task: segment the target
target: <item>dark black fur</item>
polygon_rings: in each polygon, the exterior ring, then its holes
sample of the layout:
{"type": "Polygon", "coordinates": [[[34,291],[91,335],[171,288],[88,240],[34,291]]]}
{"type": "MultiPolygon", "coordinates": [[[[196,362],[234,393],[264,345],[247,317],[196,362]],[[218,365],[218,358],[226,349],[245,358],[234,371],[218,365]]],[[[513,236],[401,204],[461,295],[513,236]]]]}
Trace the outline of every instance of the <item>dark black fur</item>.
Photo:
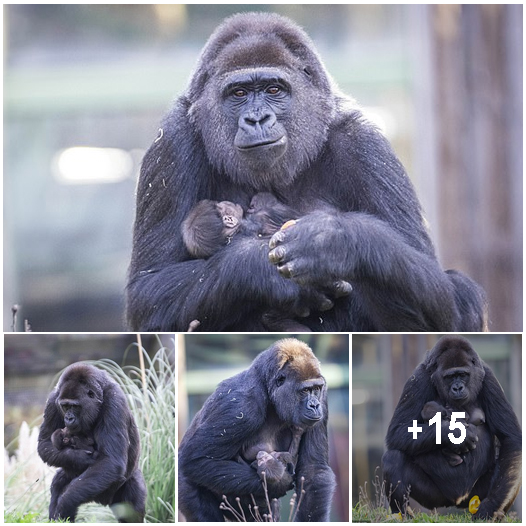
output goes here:
{"type": "Polygon", "coordinates": [[[47,402],[38,441],[38,453],[47,464],[61,468],[56,473],[51,486],[50,519],[68,519],[74,523],[78,507],[82,504],[93,501],[106,505],[125,503],[130,504],[123,516],[118,517],[121,522],[142,522],[145,511],[146,488],[142,474],[138,467],[140,447],[138,430],[121,388],[105,372],[86,364],[78,363],[70,366],[65,370],[47,402]],[[93,437],[98,453],[94,455],[84,450],[67,447],[58,450],[52,443],[52,433],[65,427],[74,435],[93,437]]]}
{"type": "Polygon", "coordinates": [[[200,330],[263,330],[262,314],[270,308],[294,306],[304,287],[323,288],[341,279],[352,283],[353,293],[335,300],[334,309],[321,313],[311,304],[311,316],[301,322],[316,331],[479,331],[485,327],[485,297],[479,286],[459,272],[443,272],[436,258],[412,184],[386,139],[363,116],[355,104],[335,90],[308,36],[289,20],[277,15],[248,13],[233,16],[217,29],[204,49],[188,88],[162,123],[162,131],[145,156],[138,188],[134,243],[127,290],[127,315],[129,326],[135,330],[185,331],[193,319],[201,322],[200,330]],[[235,236],[230,245],[207,259],[191,260],[177,230],[194,205],[202,199],[227,200],[246,206],[257,192],[270,192],[303,216],[296,225],[274,235],[269,253],[268,241],[235,236]]]}
{"type": "MultiPolygon", "coordinates": [[[[319,369],[319,365],[311,350],[304,343],[292,339],[280,340],[256,358],[249,369],[222,382],[197,414],[183,437],[179,449],[179,507],[189,521],[223,521],[225,517],[232,519],[230,514],[219,509],[223,494],[235,505],[235,498],[239,497],[248,520],[253,520],[247,505],[252,503],[250,495],[254,496],[262,514],[267,512],[261,477],[254,464],[259,452],[290,452],[294,465],[296,448],[293,444],[295,435],[300,440],[293,481],[296,488],[300,487],[300,478],[304,477],[305,494],[296,521],[328,521],[334,487],[334,475],[328,464],[327,411],[326,385],[319,369]]],[[[283,478],[269,482],[269,498],[280,498],[290,487],[291,473],[294,469],[283,470],[283,478]]]]}
{"type": "MultiPolygon", "coordinates": [[[[253,197],[246,214],[240,206],[230,202],[218,202],[210,200],[199,201],[184,221],[181,228],[183,239],[188,251],[193,257],[208,258],[232,241],[233,235],[242,235],[257,239],[269,238],[287,222],[300,216],[296,211],[280,202],[269,192],[260,192],[253,197]]],[[[278,305],[262,314],[262,321],[267,330],[282,332],[310,332],[309,328],[292,317],[306,316],[309,311],[306,305],[316,305],[319,310],[329,310],[334,304],[327,294],[333,297],[341,297],[350,293],[352,288],[348,282],[339,281],[319,291],[304,289],[294,305],[278,305]]]]}
{"type": "Polygon", "coordinates": [[[382,466],[392,511],[405,510],[404,498],[410,486],[410,496],[427,508],[455,505],[466,508],[474,494],[479,496],[481,504],[474,518],[491,518],[508,510],[520,489],[522,434],[516,417],[491,369],[482,361],[466,339],[455,336],[446,336],[441,339],[417,368],[405,386],[389,427],[386,439],[387,452],[383,455],[382,466]],[[436,425],[428,426],[421,414],[426,401],[435,401],[456,411],[482,414],[484,418],[466,426],[466,440],[457,446],[448,439],[450,420],[442,419],[442,445],[436,445],[436,425]],[[451,457],[441,454],[444,447],[461,456],[463,462],[450,465],[451,457]],[[415,441],[408,431],[414,419],[423,430],[415,441]],[[499,442],[500,450],[496,461],[495,438],[499,442]]]}
{"type": "Polygon", "coordinates": [[[86,453],[98,456],[97,451],[96,453],[94,440],[90,437],[79,434],[75,435],[66,427],[55,430],[51,436],[51,441],[55,448],[60,449],[67,447],[84,450],[86,453]]]}

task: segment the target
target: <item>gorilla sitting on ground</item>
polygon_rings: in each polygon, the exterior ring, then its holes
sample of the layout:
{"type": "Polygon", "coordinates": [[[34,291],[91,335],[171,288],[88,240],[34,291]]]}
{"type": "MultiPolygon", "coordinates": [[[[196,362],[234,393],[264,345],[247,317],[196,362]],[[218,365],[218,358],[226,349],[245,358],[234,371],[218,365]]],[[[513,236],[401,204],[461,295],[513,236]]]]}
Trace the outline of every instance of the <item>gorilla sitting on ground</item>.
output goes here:
{"type": "Polygon", "coordinates": [[[509,509],[518,494],[521,484],[522,433],[516,416],[493,372],[479,357],[467,339],[457,336],[442,337],[417,368],[405,385],[387,432],[386,441],[387,450],[382,459],[382,468],[392,512],[406,512],[408,495],[427,508],[447,506],[467,507],[474,496],[478,496],[481,502],[474,519],[496,519],[509,509]],[[439,430],[441,443],[437,445],[437,424],[431,425],[424,424],[423,407],[428,406],[430,400],[455,412],[466,412],[473,421],[453,425],[448,419],[441,419],[439,430]],[[422,429],[415,437],[408,429],[415,419],[422,429]],[[444,447],[461,458],[461,462],[452,462],[451,454],[442,454],[444,447]],[[458,444],[458,427],[464,426],[465,438],[458,444]]]}
{"type": "Polygon", "coordinates": [[[132,330],[155,331],[185,331],[195,319],[204,331],[265,331],[262,314],[271,310],[292,313],[299,300],[311,314],[300,321],[312,331],[438,331],[479,331],[485,328],[485,295],[478,285],[459,272],[440,269],[414,189],[385,137],[365,119],[356,104],[336,89],[308,36],[290,20],[275,14],[245,13],[228,18],[209,39],[187,88],[162,123],[159,135],[144,157],[138,188],[132,257],[127,288],[127,321],[132,330]],[[268,192],[301,214],[295,225],[274,234],[270,241],[244,236],[233,236],[231,244],[205,259],[191,259],[179,229],[192,208],[203,199],[234,202],[246,208],[258,192],[268,192]],[[339,280],[352,284],[352,293],[337,299],[326,288],[339,280]],[[335,304],[331,310],[323,311],[327,298],[335,304]]]}

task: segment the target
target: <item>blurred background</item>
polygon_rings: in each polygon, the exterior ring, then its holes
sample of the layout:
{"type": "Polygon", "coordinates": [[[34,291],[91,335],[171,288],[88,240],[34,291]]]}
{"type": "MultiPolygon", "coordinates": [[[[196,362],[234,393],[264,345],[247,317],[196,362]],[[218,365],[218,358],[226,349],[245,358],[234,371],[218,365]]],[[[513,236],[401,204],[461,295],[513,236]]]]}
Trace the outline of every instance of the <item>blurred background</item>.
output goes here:
{"type": "MultiPolygon", "coordinates": [[[[200,50],[214,28],[227,14],[256,8],[252,5],[38,5],[4,5],[4,330],[12,330],[11,305],[20,304],[17,330],[26,318],[36,331],[119,331],[123,326],[123,291],[130,254],[136,180],[143,153],[157,135],[159,121],[175,97],[183,91],[200,50]]],[[[352,94],[387,135],[416,185],[443,267],[462,269],[486,288],[490,306],[490,329],[494,331],[522,331],[522,5],[258,5],[256,9],[276,11],[291,17],[309,32],[336,81],[346,93],[352,94]]]]}
{"type": "MultiPolygon", "coordinates": [[[[433,347],[440,335],[353,335],[352,340],[352,498],[353,507],[358,501],[360,487],[364,487],[366,482],[367,493],[372,502],[375,502],[375,491],[372,485],[375,475],[381,476],[380,468],[381,458],[385,450],[385,438],[389,424],[405,384],[414,370],[422,361],[426,351],[433,347]]],[[[489,365],[500,383],[522,427],[522,335],[475,334],[466,336],[479,356],[489,365]]],[[[522,493],[520,493],[511,509],[522,516],[522,493]]]]}
{"type": "MultiPolygon", "coordinates": [[[[85,360],[111,359],[119,365],[139,366],[139,357],[136,334],[93,334],[89,335],[75,334],[25,334],[4,334],[4,447],[8,446],[18,433],[21,423],[25,421],[31,424],[42,416],[48,395],[54,386],[53,382],[59,372],[72,363],[85,360]]],[[[163,335],[143,334],[141,337],[142,345],[150,357],[154,356],[161,346],[173,348],[174,335],[163,335]]]]}
{"type": "MultiPolygon", "coordinates": [[[[220,382],[248,368],[255,357],[284,336],[282,335],[208,335],[196,333],[179,336],[178,393],[178,437],[180,441],[193,417],[220,382]]],[[[323,335],[303,334],[296,337],[308,344],[321,363],[321,369],[328,386],[329,418],[329,442],[330,464],[336,476],[337,487],[331,513],[331,521],[348,522],[349,516],[349,335],[323,335]]],[[[282,502],[282,520],[287,520],[290,510],[288,503],[290,499],[283,497],[282,502]]]]}

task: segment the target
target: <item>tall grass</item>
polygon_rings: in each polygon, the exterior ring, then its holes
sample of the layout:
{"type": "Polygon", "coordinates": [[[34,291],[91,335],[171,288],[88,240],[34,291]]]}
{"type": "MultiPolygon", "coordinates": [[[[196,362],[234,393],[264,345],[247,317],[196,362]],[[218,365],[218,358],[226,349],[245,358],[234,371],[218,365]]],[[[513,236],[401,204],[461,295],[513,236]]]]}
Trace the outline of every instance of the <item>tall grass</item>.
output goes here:
{"type": "MultiPolygon", "coordinates": [[[[141,441],[141,450],[140,467],[144,475],[148,494],[146,508],[147,522],[175,523],[175,459],[176,455],[175,438],[175,377],[174,354],[163,347],[151,359],[142,347],[138,349],[144,359],[144,368],[129,366],[122,367],[109,360],[99,360],[91,363],[108,372],[121,386],[128,400],[129,406],[134,416],[139,429],[141,441]]],[[[140,344],[132,346],[137,348],[140,344]]]]}

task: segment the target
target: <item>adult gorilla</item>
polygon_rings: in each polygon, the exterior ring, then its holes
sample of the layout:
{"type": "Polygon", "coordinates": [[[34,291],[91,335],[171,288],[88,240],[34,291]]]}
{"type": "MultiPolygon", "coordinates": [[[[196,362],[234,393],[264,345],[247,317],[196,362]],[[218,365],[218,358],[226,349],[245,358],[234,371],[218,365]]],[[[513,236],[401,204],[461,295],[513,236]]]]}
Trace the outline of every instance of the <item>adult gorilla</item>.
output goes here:
{"type": "Polygon", "coordinates": [[[134,243],[127,293],[127,324],[135,330],[186,331],[193,320],[198,320],[202,331],[264,330],[261,314],[278,308],[289,315],[310,309],[310,316],[300,321],[314,331],[478,331],[484,329],[484,298],[480,287],[457,271],[441,271],[412,185],[385,138],[365,120],[353,101],[337,92],[307,35],[288,19],[274,14],[248,13],[231,16],[214,33],[204,49],[187,91],[177,101],[144,159],[138,187],[134,243]],[[270,243],[239,236],[229,246],[207,260],[192,260],[182,241],[180,226],[198,200],[232,201],[246,209],[255,193],[268,191],[303,215],[296,225],[275,234],[270,243]],[[320,292],[330,295],[330,284],[342,280],[352,282],[353,292],[347,297],[334,299],[334,308],[320,314],[320,292]]]}
{"type": "MultiPolygon", "coordinates": [[[[508,510],[516,497],[521,485],[521,460],[522,438],[518,421],[498,382],[490,368],[482,361],[466,339],[455,336],[448,336],[441,339],[417,368],[405,386],[389,427],[386,439],[387,450],[381,462],[391,509],[405,511],[407,494],[427,508],[455,505],[466,508],[476,494],[482,501],[474,518],[480,519],[495,518],[508,510]],[[436,425],[428,425],[421,414],[424,404],[435,401],[455,412],[473,413],[475,406],[486,421],[466,425],[466,437],[460,445],[450,441],[450,420],[441,420],[441,444],[436,445],[436,425]],[[408,430],[414,419],[423,430],[415,440],[408,430]],[[451,455],[442,455],[442,448],[461,456],[461,462],[450,463],[451,455]]],[[[453,436],[458,437],[458,431],[453,436]]]]}
{"type": "Polygon", "coordinates": [[[247,521],[255,520],[248,507],[257,504],[261,515],[269,512],[262,484],[264,471],[270,499],[282,497],[294,484],[298,492],[302,487],[305,491],[295,520],[302,522],[328,521],[334,487],[334,474],[328,465],[327,408],[326,383],[320,372],[319,363],[307,345],[295,339],[285,339],[277,342],[257,357],[249,369],[222,382],[194,418],[179,447],[179,506],[188,521],[206,521],[219,522],[234,518],[227,511],[220,509],[223,495],[238,509],[235,499],[239,497],[247,521]]]}
{"type": "Polygon", "coordinates": [[[146,490],[143,476],[138,467],[140,447],[138,430],[121,388],[105,372],[87,364],[78,363],[69,366],[64,372],[47,402],[38,441],[38,453],[47,464],[61,468],[56,473],[51,486],[51,498],[49,510],[50,519],[68,519],[74,523],[78,508],[81,504],[93,501],[106,505],[128,504],[116,512],[120,522],[143,522],[145,510],[146,490]],[[96,453],[71,446],[58,449],[52,444],[52,436],[56,430],[64,428],[74,437],[88,437],[93,439],[96,453]]]}

